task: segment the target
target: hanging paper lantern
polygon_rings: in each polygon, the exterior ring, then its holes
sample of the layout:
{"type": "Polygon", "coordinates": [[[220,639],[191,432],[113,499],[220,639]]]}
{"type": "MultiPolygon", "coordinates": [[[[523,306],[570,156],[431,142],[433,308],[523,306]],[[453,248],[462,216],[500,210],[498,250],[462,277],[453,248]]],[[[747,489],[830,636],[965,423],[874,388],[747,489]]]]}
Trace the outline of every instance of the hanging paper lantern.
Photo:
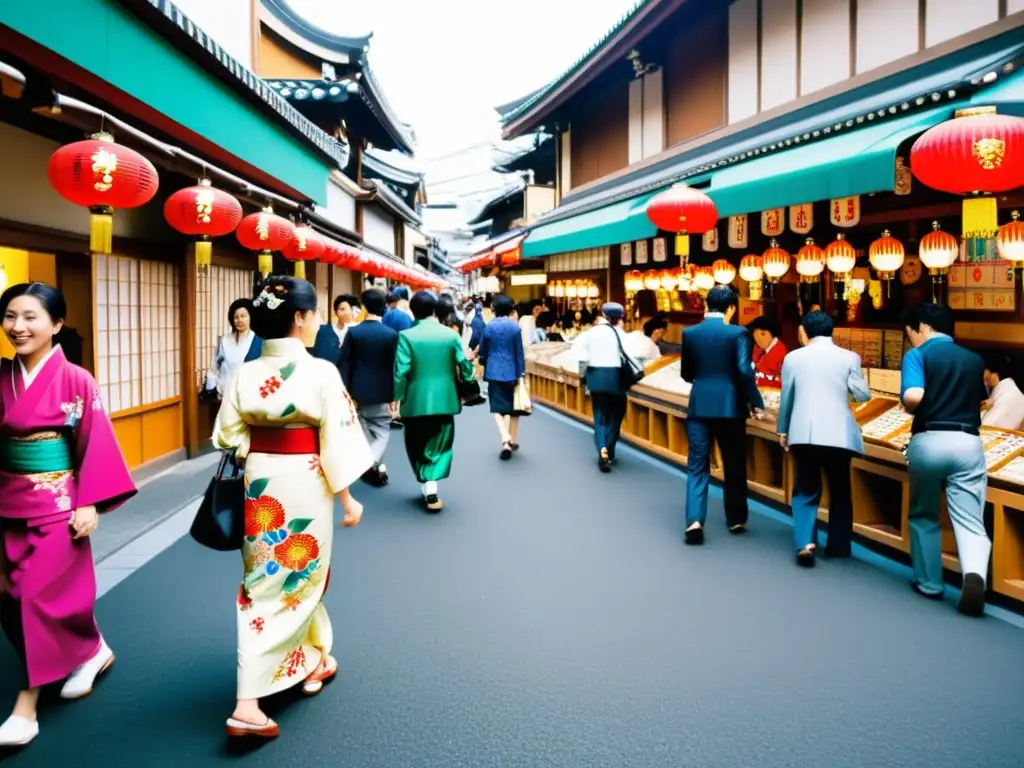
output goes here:
{"type": "Polygon", "coordinates": [[[932,226],[934,230],[922,238],[919,245],[919,257],[922,263],[928,268],[931,275],[945,274],[956,260],[959,254],[959,243],[954,236],[941,230],[939,223],[935,221],[932,226]]]}
{"type": "Polygon", "coordinates": [[[293,239],[282,251],[282,255],[287,259],[295,263],[294,272],[296,277],[302,279],[306,278],[305,262],[315,260],[321,257],[326,249],[326,242],[322,236],[306,224],[300,224],[294,227],[293,239]]]}
{"type": "Polygon", "coordinates": [[[764,273],[762,265],[762,257],[755,254],[750,254],[742,258],[739,267],[739,272],[740,278],[749,283],[760,281],[764,273]]]}
{"type": "Polygon", "coordinates": [[[856,250],[845,238],[845,234],[839,233],[836,240],[829,244],[825,249],[824,253],[827,267],[834,274],[845,280],[853,270],[856,264],[856,250]]]}
{"type": "Polygon", "coordinates": [[[141,206],[152,200],[158,189],[159,181],[157,171],[150,161],[136,151],[116,143],[109,133],[97,133],[87,140],[60,147],[49,159],[47,173],[50,183],[59,194],[73,204],[89,208],[91,213],[90,232],[90,251],[108,255],[112,249],[113,213],[116,208],[128,209],[141,206]]]}
{"type": "Polygon", "coordinates": [[[879,239],[874,241],[869,248],[869,261],[879,274],[880,278],[887,281],[891,280],[897,271],[902,267],[905,256],[904,246],[899,241],[892,237],[890,232],[886,230],[879,239]]]}
{"type": "Polygon", "coordinates": [[[644,287],[643,273],[638,270],[631,270],[626,272],[624,279],[624,285],[627,293],[635,293],[643,289],[644,287]]]}
{"type": "Polygon", "coordinates": [[[644,273],[643,277],[644,289],[651,290],[657,291],[660,286],[660,272],[656,270],[651,270],[644,273]]]}
{"type": "Polygon", "coordinates": [[[762,256],[762,268],[770,283],[775,283],[784,276],[788,272],[790,264],[790,256],[788,252],[781,248],[776,240],[772,239],[769,247],[762,256]]]}
{"type": "Polygon", "coordinates": [[[702,295],[706,293],[715,286],[715,278],[711,267],[703,266],[696,269],[692,282],[693,287],[697,289],[702,295]]]}
{"type": "Polygon", "coordinates": [[[736,268],[727,259],[718,259],[711,266],[713,276],[716,282],[723,285],[730,285],[735,278],[736,274],[736,268]]]}
{"type": "Polygon", "coordinates": [[[1012,190],[1024,185],[1024,118],[996,114],[993,106],[958,111],[955,118],[933,127],[918,138],[911,150],[910,158],[913,175],[929,187],[956,194],[976,195],[965,200],[963,207],[963,237],[968,238],[992,238],[998,229],[996,199],[988,195],[1012,190]]]}
{"type": "Polygon", "coordinates": [[[813,238],[807,238],[805,244],[796,255],[796,270],[803,281],[811,283],[818,282],[819,277],[824,270],[826,257],[824,251],[814,243],[813,238]]]}
{"type": "Polygon", "coordinates": [[[1012,211],[1011,216],[1011,221],[1000,228],[997,237],[997,247],[1000,258],[1011,261],[1017,267],[1024,265],[1024,223],[1019,221],[1020,215],[1018,211],[1012,211]]]}
{"type": "Polygon", "coordinates": [[[660,286],[663,290],[670,291],[674,291],[677,289],[680,271],[677,267],[674,269],[670,269],[662,270],[660,276],[660,286]]]}
{"type": "Polygon", "coordinates": [[[273,269],[273,251],[283,251],[288,248],[294,237],[294,226],[290,221],[273,213],[273,209],[269,206],[262,211],[246,216],[237,227],[236,236],[242,246],[247,249],[258,252],[259,271],[265,278],[273,269]]]}
{"type": "Polygon", "coordinates": [[[678,184],[648,200],[646,212],[651,222],[660,230],[677,233],[675,241],[675,252],[683,265],[689,255],[689,234],[703,234],[716,226],[718,219],[717,210],[713,201],[703,192],[683,184],[678,184]]]}
{"type": "Polygon", "coordinates": [[[227,235],[235,230],[242,218],[242,207],[234,196],[213,187],[209,179],[204,178],[195,186],[179,190],[168,198],[164,207],[164,216],[168,223],[180,233],[200,238],[195,242],[195,261],[200,272],[205,272],[212,260],[212,238],[227,235]]]}

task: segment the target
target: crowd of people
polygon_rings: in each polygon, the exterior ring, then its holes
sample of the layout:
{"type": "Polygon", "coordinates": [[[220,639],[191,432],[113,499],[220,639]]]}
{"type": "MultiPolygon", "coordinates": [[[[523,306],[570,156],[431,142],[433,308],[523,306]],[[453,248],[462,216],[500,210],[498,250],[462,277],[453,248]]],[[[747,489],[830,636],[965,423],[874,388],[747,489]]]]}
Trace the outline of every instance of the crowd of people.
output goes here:
{"type": "MultiPolygon", "coordinates": [[[[260,700],[296,685],[313,697],[337,674],[331,623],[322,599],[329,583],[336,500],[348,528],[359,524],[364,508],[350,490],[357,479],[377,488],[390,482],[384,456],[392,431],[399,427],[425,510],[438,514],[444,507],[439,484],[451,475],[456,417],[478,377],[485,381],[503,461],[519,451],[519,419],[531,412],[524,349],[567,330],[540,301],[518,306],[507,295],[473,299],[460,308],[452,295],[375,289],[336,298],[333,323],[321,323],[315,287],[294,277],[269,277],[253,300],[239,299],[228,309],[228,330],[217,346],[206,383],[207,396],[219,402],[212,443],[244,466],[246,485],[242,557],[245,571],[237,596],[238,668],[237,702],[225,728],[231,737],[277,737],[280,727],[261,709],[260,700]]],[[[14,285],[0,296],[0,316],[16,357],[0,364],[0,624],[22,660],[25,682],[10,717],[0,726],[0,747],[25,746],[38,736],[37,704],[42,686],[62,682],[62,698],[83,699],[115,660],[95,621],[96,584],[89,539],[101,517],[137,493],[92,375],[67,360],[57,340],[68,312],[60,290],[38,282],[14,285]]],[[[775,326],[763,319],[746,328],[732,324],[738,300],[731,288],[716,285],[706,296],[706,317],[682,333],[680,375],[691,384],[686,426],[689,445],[684,541],[699,546],[705,540],[712,445],[717,441],[723,461],[725,522],[731,535],[743,534],[748,522],[745,439],[747,419],[766,417],[758,385],[782,388],[777,428],[781,446],[794,454],[796,473],[792,505],[796,562],[811,567],[817,553],[816,521],[824,474],[830,493],[826,557],[849,557],[852,535],[850,461],[865,449],[849,403],[871,398],[857,355],[832,344],[833,321],[819,310],[801,318],[798,349],[787,354],[775,326]]],[[[1020,427],[1023,399],[1004,358],[990,363],[952,341],[953,315],[944,305],[923,304],[908,311],[903,324],[912,349],[903,360],[901,400],[914,417],[909,449],[911,551],[915,591],[931,599],[943,596],[939,496],[945,492],[964,576],[959,609],[970,616],[982,615],[991,545],[982,522],[987,475],[980,434],[982,401],[988,399],[987,418],[1020,427]]],[[[668,319],[658,314],[631,334],[623,329],[624,307],[610,302],[573,313],[590,327],[577,337],[581,378],[593,401],[596,459],[601,472],[613,469],[629,389],[643,374],[643,364],[660,356],[668,319]]]]}

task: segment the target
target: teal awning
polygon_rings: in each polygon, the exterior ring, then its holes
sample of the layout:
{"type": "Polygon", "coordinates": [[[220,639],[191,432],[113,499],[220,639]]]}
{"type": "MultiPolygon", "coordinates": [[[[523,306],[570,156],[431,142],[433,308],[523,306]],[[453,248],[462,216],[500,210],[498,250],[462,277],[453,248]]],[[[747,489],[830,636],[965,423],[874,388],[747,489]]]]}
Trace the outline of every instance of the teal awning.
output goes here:
{"type": "Polygon", "coordinates": [[[656,192],[651,192],[575,216],[539,226],[530,232],[523,244],[523,258],[535,258],[651,238],[657,234],[657,230],[646,215],[646,203],[656,192]]]}
{"type": "Polygon", "coordinates": [[[720,218],[729,216],[849,196],[895,190],[895,160],[898,149],[904,141],[951,117],[956,107],[951,104],[902,118],[886,120],[876,125],[851,129],[833,137],[760,158],[752,159],[714,173],[708,194],[715,201],[720,218]]]}
{"type": "Polygon", "coordinates": [[[1018,116],[1024,116],[1024,72],[1013,73],[1000,75],[995,82],[979,91],[972,97],[970,103],[971,107],[994,106],[1000,114],[1006,114],[1018,116]]]}

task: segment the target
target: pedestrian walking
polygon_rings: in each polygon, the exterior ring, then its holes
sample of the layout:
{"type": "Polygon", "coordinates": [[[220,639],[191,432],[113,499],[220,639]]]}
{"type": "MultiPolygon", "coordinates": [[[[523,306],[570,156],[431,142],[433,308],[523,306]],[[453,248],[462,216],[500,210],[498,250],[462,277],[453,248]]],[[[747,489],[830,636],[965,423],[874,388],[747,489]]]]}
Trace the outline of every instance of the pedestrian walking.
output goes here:
{"type": "Polygon", "coordinates": [[[441,325],[437,318],[438,299],[429,291],[419,291],[413,297],[410,306],[416,321],[413,328],[400,332],[394,374],[394,397],[399,404],[404,430],[406,452],[416,479],[421,484],[425,507],[432,512],[440,512],[444,506],[439,494],[439,482],[450,476],[455,435],[454,416],[461,412],[462,405],[456,382],[457,375],[467,382],[473,380],[473,367],[463,354],[460,336],[452,330],[441,325]]]}
{"type": "Polygon", "coordinates": [[[208,371],[205,383],[205,392],[220,399],[234,374],[248,357],[251,349],[254,357],[258,357],[262,348],[262,340],[251,331],[252,300],[246,299],[237,299],[230,305],[227,316],[231,330],[220,338],[208,371]]]}
{"type": "Polygon", "coordinates": [[[245,536],[242,548],[244,575],[237,599],[238,666],[237,705],[225,728],[231,737],[277,737],[280,727],[260,709],[260,700],[299,684],[306,695],[316,695],[339,669],[331,654],[333,639],[331,623],[322,599],[329,583],[335,497],[340,501],[346,526],[358,525],[363,509],[348,489],[373,463],[371,451],[358,422],[355,405],[344,387],[336,365],[309,355],[307,349],[320,329],[315,288],[307,281],[291,277],[269,277],[254,303],[254,324],[258,334],[265,339],[262,357],[244,365],[226,394],[216,420],[212,442],[221,450],[235,450],[237,460],[244,462],[246,483],[245,536]]]}
{"type": "Polygon", "coordinates": [[[484,369],[484,379],[487,383],[490,408],[496,422],[501,443],[499,456],[503,461],[511,458],[513,452],[519,450],[518,435],[519,418],[529,412],[517,407],[517,390],[525,386],[523,379],[526,373],[523,335],[522,328],[511,317],[516,305],[510,297],[500,294],[491,301],[495,319],[485,327],[478,352],[479,363],[484,369]]]}
{"type": "Polygon", "coordinates": [[[362,478],[371,484],[380,487],[388,484],[389,476],[383,460],[390,436],[392,418],[396,411],[394,400],[394,367],[399,333],[382,323],[381,319],[386,309],[385,293],[377,289],[368,289],[361,297],[366,314],[362,322],[349,328],[342,344],[339,368],[344,384],[357,404],[357,414],[372,451],[374,464],[362,478]]]}
{"type": "Polygon", "coordinates": [[[60,346],[53,343],[67,316],[66,300],[59,290],[42,282],[16,284],[0,295],[0,315],[4,332],[16,352],[13,360],[0,360],[0,625],[22,662],[25,677],[10,717],[0,727],[0,747],[26,746],[38,736],[37,706],[41,687],[63,680],[62,699],[81,699],[91,694],[97,677],[110,668],[115,658],[95,621],[96,579],[90,542],[101,515],[115,509],[136,493],[96,383],[89,373],[67,361],[60,346]]]}

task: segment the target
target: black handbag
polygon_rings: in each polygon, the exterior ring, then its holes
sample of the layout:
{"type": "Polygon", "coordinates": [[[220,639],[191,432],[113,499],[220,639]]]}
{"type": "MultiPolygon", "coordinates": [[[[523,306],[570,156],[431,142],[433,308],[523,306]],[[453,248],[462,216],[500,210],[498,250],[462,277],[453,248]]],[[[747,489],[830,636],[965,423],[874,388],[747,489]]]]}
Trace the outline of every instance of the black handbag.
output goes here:
{"type": "Polygon", "coordinates": [[[234,451],[229,451],[223,455],[216,474],[209,484],[190,530],[191,537],[204,547],[220,552],[237,551],[241,550],[244,537],[245,523],[245,494],[244,473],[235,460],[234,451]],[[231,467],[231,475],[225,473],[231,467]]]}
{"type": "Polygon", "coordinates": [[[627,391],[640,382],[646,375],[644,369],[631,357],[624,350],[621,337],[614,327],[609,326],[615,335],[617,340],[620,357],[620,371],[619,376],[620,384],[625,391],[627,391]]]}
{"type": "Polygon", "coordinates": [[[482,394],[481,388],[479,382],[475,380],[467,382],[462,381],[461,378],[457,378],[457,393],[464,406],[470,407],[486,403],[486,399],[482,394]]]}

